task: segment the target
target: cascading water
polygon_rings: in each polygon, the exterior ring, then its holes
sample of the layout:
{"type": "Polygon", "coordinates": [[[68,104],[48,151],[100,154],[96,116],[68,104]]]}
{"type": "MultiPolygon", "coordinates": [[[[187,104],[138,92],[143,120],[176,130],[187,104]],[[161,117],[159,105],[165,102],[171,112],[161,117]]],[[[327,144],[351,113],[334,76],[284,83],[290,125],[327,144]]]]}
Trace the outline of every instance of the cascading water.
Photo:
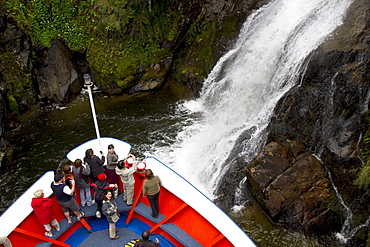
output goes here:
{"type": "MultiPolygon", "coordinates": [[[[316,157],[323,165],[337,197],[337,199],[343,208],[344,214],[346,217],[343,223],[341,231],[334,235],[343,243],[347,243],[361,228],[368,227],[370,222],[370,217],[368,217],[364,224],[359,225],[355,225],[353,217],[354,215],[351,208],[346,204],[341,195],[333,180],[330,170],[326,167],[324,162],[321,161],[321,155],[324,150],[321,149],[316,157]]],[[[329,89],[329,96],[327,100],[327,108],[323,115],[324,117],[322,127],[323,125],[322,133],[333,135],[332,130],[334,115],[335,104],[334,101],[334,92],[336,88],[335,80],[339,73],[336,73],[331,80],[331,86],[329,89]]],[[[368,94],[366,102],[363,106],[363,113],[368,110],[369,95],[368,94]]],[[[362,134],[358,142],[361,143],[362,134]]]]}
{"type": "Polygon", "coordinates": [[[225,162],[234,146],[237,139],[245,130],[252,130],[252,138],[244,145],[244,149],[240,155],[247,157],[253,157],[264,141],[264,130],[268,124],[274,107],[283,94],[293,86],[299,83],[298,79],[304,68],[304,64],[309,54],[313,51],[342,23],[342,19],[351,2],[350,0],[338,0],[334,1],[322,0],[275,0],[253,13],[244,24],[234,48],[221,58],[205,81],[199,98],[179,105],[179,113],[188,114],[189,119],[177,136],[174,144],[169,148],[158,148],[154,153],[158,158],[168,164],[194,184],[210,197],[214,197],[215,188],[222,175],[228,168],[229,164],[225,162]]]}
{"type": "MultiPolygon", "coordinates": [[[[343,243],[347,243],[361,228],[368,227],[370,223],[370,217],[368,217],[364,224],[353,226],[353,213],[350,207],[346,205],[342,197],[334,183],[333,180],[330,170],[328,169],[324,166],[326,172],[336,194],[338,200],[343,207],[343,209],[345,212],[346,218],[344,222],[342,227],[341,232],[336,233],[335,236],[343,243]]],[[[322,164],[324,164],[318,155],[314,155],[322,164]]]]}

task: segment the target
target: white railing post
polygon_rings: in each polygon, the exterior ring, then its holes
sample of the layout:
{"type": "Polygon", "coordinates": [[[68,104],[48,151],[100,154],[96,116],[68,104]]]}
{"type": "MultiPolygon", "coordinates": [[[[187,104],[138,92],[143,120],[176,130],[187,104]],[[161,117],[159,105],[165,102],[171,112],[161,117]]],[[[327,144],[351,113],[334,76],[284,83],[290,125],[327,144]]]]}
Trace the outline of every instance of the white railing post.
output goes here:
{"type": "Polygon", "coordinates": [[[93,84],[91,80],[91,78],[89,74],[84,74],[83,79],[84,77],[85,85],[88,90],[89,97],[91,109],[94,122],[95,129],[97,138],[99,142],[100,151],[102,151],[102,149],[100,137],[99,129],[96,115],[94,103],[92,93],[91,86],[92,88],[93,84]]]}

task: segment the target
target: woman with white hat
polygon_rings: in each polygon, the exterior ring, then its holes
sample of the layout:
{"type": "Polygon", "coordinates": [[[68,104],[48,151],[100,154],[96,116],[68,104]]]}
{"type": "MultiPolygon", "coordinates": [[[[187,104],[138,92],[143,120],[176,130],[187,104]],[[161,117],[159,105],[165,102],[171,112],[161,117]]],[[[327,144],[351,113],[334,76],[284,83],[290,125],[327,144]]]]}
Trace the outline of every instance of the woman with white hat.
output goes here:
{"type": "Polygon", "coordinates": [[[126,202],[128,206],[131,206],[132,204],[134,192],[134,186],[135,180],[133,174],[136,170],[137,164],[133,162],[133,158],[128,158],[126,162],[122,160],[119,161],[116,168],[115,169],[117,175],[119,175],[124,186],[124,198],[123,198],[126,202]]]}

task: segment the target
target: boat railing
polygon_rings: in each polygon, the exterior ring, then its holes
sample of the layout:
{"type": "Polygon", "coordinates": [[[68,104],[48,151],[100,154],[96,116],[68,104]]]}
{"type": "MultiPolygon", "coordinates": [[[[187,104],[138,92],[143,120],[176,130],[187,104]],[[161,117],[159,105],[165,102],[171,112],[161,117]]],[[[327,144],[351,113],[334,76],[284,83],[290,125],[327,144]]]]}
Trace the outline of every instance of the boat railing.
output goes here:
{"type": "MultiPolygon", "coordinates": [[[[140,186],[138,190],[136,190],[136,197],[134,198],[132,207],[126,220],[126,221],[127,226],[130,222],[134,214],[137,204],[141,202],[143,187],[142,189],[145,179],[140,179],[140,186]]],[[[137,183],[136,181],[135,183],[137,183]]]]}

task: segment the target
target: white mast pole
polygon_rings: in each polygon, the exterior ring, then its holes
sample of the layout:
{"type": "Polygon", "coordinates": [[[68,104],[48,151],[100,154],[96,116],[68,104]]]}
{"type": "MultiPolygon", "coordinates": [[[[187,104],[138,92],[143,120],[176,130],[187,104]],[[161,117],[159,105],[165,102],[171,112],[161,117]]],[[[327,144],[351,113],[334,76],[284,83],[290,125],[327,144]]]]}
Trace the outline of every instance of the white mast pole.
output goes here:
{"type": "Polygon", "coordinates": [[[92,92],[91,88],[93,84],[91,80],[91,78],[89,74],[84,74],[85,86],[87,86],[89,97],[91,109],[93,117],[96,134],[99,143],[100,151],[102,150],[102,149],[100,137],[99,129],[96,115],[94,103],[93,99],[92,92]]]}

